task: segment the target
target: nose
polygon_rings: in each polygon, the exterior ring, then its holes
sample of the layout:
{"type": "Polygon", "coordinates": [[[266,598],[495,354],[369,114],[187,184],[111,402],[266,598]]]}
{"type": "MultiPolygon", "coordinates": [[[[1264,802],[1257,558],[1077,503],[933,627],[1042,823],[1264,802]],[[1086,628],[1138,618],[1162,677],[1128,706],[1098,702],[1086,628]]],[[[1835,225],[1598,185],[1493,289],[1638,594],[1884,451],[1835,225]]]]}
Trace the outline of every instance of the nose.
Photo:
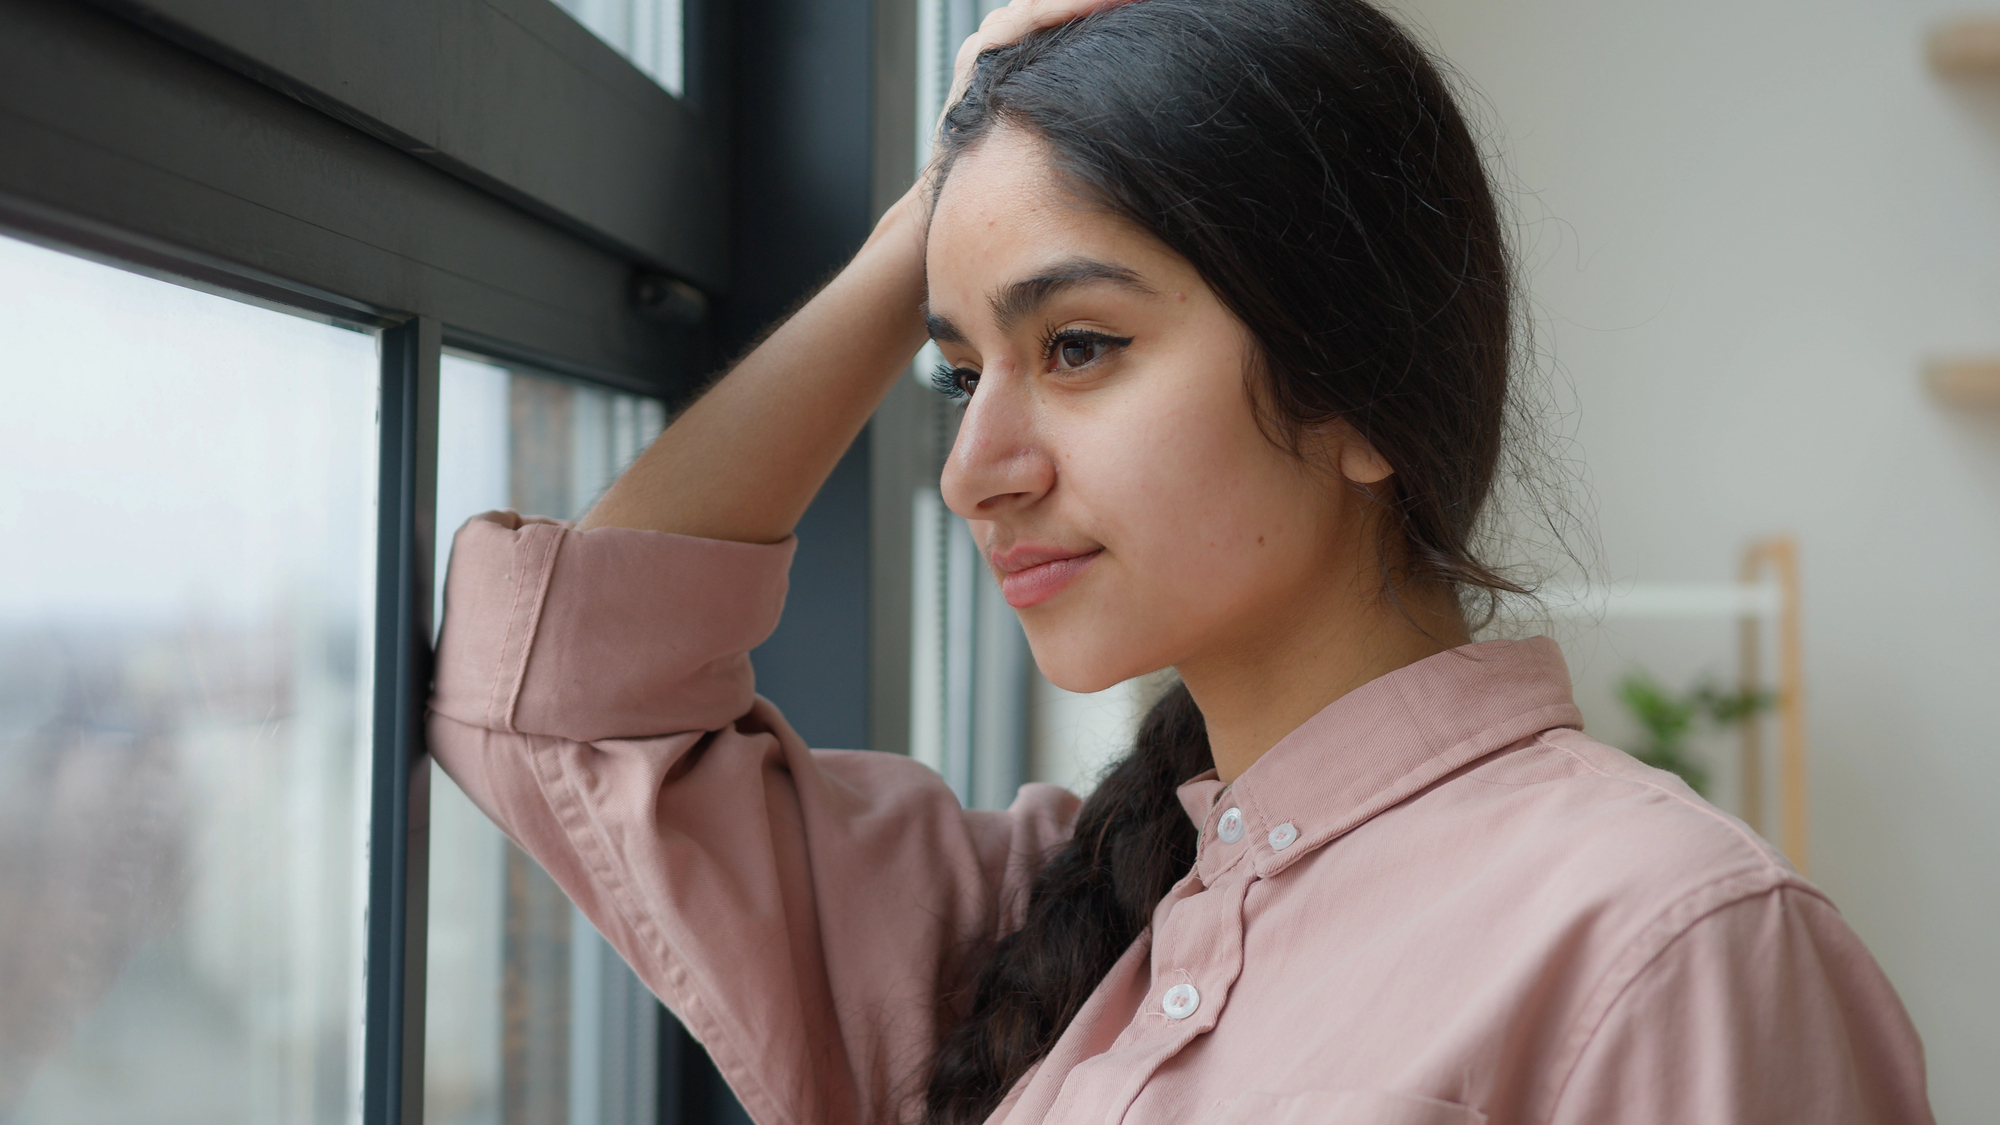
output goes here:
{"type": "Polygon", "coordinates": [[[993,520],[1009,512],[1030,506],[1053,489],[1057,467],[1042,443],[1032,396],[1017,372],[988,369],[968,403],[941,478],[941,492],[948,507],[967,520],[993,520]]]}

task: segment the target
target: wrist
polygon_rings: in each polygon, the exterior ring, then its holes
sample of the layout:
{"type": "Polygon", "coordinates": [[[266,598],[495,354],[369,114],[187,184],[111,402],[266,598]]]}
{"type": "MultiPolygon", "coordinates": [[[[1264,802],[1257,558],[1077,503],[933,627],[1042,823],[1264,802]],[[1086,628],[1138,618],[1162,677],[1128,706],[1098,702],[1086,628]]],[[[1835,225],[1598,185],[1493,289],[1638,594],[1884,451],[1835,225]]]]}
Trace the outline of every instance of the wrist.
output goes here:
{"type": "Polygon", "coordinates": [[[928,199],[921,179],[883,212],[863,246],[862,252],[866,253],[884,245],[894,245],[906,252],[913,246],[920,259],[926,235],[928,199]]]}

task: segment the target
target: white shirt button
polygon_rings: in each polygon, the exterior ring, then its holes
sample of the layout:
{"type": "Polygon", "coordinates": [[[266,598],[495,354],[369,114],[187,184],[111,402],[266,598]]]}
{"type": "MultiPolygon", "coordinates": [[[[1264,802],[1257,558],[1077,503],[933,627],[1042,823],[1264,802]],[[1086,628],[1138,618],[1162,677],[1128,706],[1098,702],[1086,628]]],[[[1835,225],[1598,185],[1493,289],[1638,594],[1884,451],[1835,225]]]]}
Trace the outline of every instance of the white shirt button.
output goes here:
{"type": "Polygon", "coordinates": [[[1191,984],[1182,983],[1167,989],[1162,998],[1162,1010],[1169,1019],[1177,1020],[1186,1019],[1199,1009],[1200,999],[1197,989],[1191,984]]]}
{"type": "Polygon", "coordinates": [[[1271,848],[1275,851],[1281,851],[1287,848],[1297,840],[1299,833],[1293,824],[1287,822],[1279,825],[1270,832],[1268,839],[1271,848]]]}
{"type": "Polygon", "coordinates": [[[1224,844],[1234,844],[1242,838],[1245,828],[1243,815],[1239,807],[1231,807],[1222,814],[1217,823],[1217,836],[1224,844]]]}

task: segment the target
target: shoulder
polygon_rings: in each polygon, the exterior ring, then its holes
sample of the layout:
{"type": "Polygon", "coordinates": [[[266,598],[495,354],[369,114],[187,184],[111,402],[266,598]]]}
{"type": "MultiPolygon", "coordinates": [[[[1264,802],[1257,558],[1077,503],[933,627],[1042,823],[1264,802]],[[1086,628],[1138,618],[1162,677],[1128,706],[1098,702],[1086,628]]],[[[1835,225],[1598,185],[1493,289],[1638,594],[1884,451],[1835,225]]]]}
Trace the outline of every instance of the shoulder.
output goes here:
{"type": "Polygon", "coordinates": [[[1783,887],[1818,896],[1784,857],[1735,818],[1712,806],[1671,775],[1651,769],[1571,728],[1545,730],[1478,759],[1376,816],[1298,865],[1316,900],[1381,899],[1387,917],[1453,918],[1478,956],[1505,956],[1566,981],[1565,989],[1587,989],[1629,969],[1708,912],[1783,887]]]}
{"type": "Polygon", "coordinates": [[[1538,932],[1569,997],[1556,1017],[1543,1097],[1562,1099],[1565,1120],[1600,1120],[1643,1088],[1654,1090],[1653,1104],[1677,1105],[1675,1088],[1708,1106],[1763,1107],[1728,1120],[1840,1120],[1854,1105],[1884,1108],[1852,1120],[1922,1120],[1923,1095],[1921,1049],[1891,986],[1832,903],[1765,840],[1681,782],[1573,729],[1551,730],[1483,760],[1440,788],[1491,833],[1488,842],[1518,879],[1518,915],[1497,928],[1538,932]],[[1820,1074],[1826,1116],[1771,1104],[1755,1073],[1738,1073],[1744,1060],[1757,1060],[1751,1072],[1820,1074]]]}
{"type": "Polygon", "coordinates": [[[1824,899],[1798,885],[1782,885],[1758,894],[1734,897],[1681,923],[1660,928],[1657,942],[1637,944],[1576,1014],[1548,1077],[1554,1119],[1563,1123],[1613,1120],[1637,1098],[1658,1106],[1657,1121],[1929,1122],[1922,1044],[1894,989],[1856,935],[1824,899]]]}
{"type": "Polygon", "coordinates": [[[1541,890],[1532,899],[1572,937],[1583,938],[1590,979],[1580,1026],[1589,1026],[1638,979],[1672,963],[1684,984],[1688,973],[1722,979],[1756,974],[1772,948],[1771,927],[1849,939],[1836,909],[1779,851],[1739,820],[1704,800],[1679,779],[1572,729],[1555,729],[1487,758],[1456,779],[1459,800],[1486,810],[1494,847],[1514,851],[1541,890]],[[1675,956],[1674,949],[1702,951],[1696,957],[1675,956]]]}
{"type": "Polygon", "coordinates": [[[1587,1006],[1607,1000],[1692,927],[1736,903],[1764,899],[1838,918],[1830,906],[1781,854],[1736,818],[1711,805],[1671,774],[1654,770],[1574,729],[1546,731],[1475,763],[1404,807],[1410,816],[1396,835],[1448,833],[1458,844],[1436,879],[1442,890],[1477,903],[1488,932],[1517,949],[1540,949],[1549,959],[1546,969],[1568,980],[1576,1000],[1587,1006]]]}
{"type": "Polygon", "coordinates": [[[1572,728],[1546,731],[1476,763],[1444,786],[1451,802],[1487,822],[1496,842],[1541,854],[1551,874],[1608,891],[1617,890],[1656,907],[1689,895],[1719,905],[1731,899],[1789,885],[1817,895],[1779,851],[1739,820],[1706,801],[1674,775],[1651,767],[1572,728]]]}

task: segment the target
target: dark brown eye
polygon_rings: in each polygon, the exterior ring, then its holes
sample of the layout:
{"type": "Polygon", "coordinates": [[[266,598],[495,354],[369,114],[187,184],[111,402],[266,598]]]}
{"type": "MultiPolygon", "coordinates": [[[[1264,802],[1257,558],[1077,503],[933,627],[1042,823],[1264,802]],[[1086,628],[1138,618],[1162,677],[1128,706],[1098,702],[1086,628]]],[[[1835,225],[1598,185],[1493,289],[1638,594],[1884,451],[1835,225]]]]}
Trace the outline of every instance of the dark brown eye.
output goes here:
{"type": "Polygon", "coordinates": [[[953,367],[948,364],[939,364],[931,375],[932,386],[939,392],[949,398],[960,399],[968,397],[972,394],[979,380],[979,372],[970,369],[953,367]]]}
{"type": "Polygon", "coordinates": [[[1057,358],[1061,367],[1074,368],[1085,366],[1101,357],[1105,349],[1104,341],[1097,338],[1073,337],[1059,341],[1057,348],[1057,358]]]}
{"type": "Polygon", "coordinates": [[[1087,368],[1105,361],[1114,353],[1132,343],[1131,337],[1115,337],[1096,332],[1073,329],[1053,336],[1044,343],[1046,361],[1052,370],[1066,371],[1087,368]]]}

